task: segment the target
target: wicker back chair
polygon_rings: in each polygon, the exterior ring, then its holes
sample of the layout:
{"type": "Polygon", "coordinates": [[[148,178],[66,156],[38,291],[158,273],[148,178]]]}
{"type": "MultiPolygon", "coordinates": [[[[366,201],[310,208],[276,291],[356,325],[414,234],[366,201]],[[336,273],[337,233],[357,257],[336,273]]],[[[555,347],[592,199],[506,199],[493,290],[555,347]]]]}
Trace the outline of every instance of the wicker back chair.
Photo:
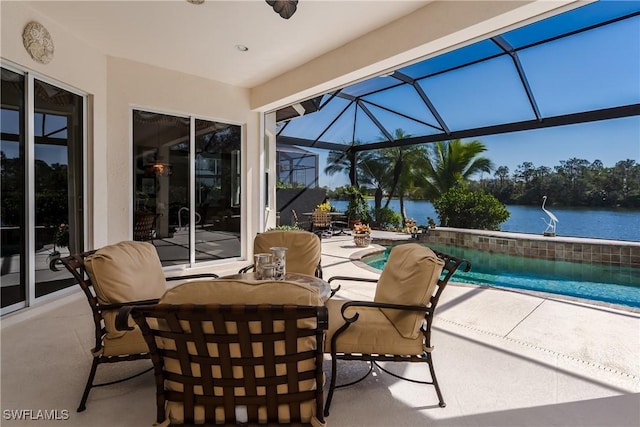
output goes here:
{"type": "MultiPolygon", "coordinates": [[[[103,248],[72,255],[52,261],[49,268],[57,270],[56,264],[62,264],[73,276],[83,291],[91,308],[94,327],[95,346],[91,349],[93,360],[89,375],[77,411],[82,413],[86,408],[86,403],[91,389],[122,382],[150,371],[152,367],[128,377],[102,383],[93,384],[98,366],[105,363],[112,363],[145,359],[149,359],[148,349],[140,330],[136,327],[127,331],[116,330],[115,321],[118,310],[123,306],[144,305],[157,302],[167,289],[166,280],[182,280],[186,277],[165,278],[155,247],[151,243],[139,242],[121,242],[103,248]]],[[[204,277],[214,278],[219,277],[212,273],[187,277],[204,277]]]]}
{"type": "Polygon", "coordinates": [[[332,224],[331,217],[328,211],[317,209],[312,212],[312,232],[317,234],[321,237],[332,237],[332,224]]]}
{"type": "Polygon", "coordinates": [[[141,329],[150,349],[156,381],[157,422],[162,425],[173,425],[261,423],[323,426],[323,346],[328,317],[327,310],[319,301],[317,292],[291,282],[267,282],[259,285],[222,279],[195,287],[191,284],[181,285],[167,292],[159,305],[128,308],[120,312],[123,317],[129,312],[141,329]],[[251,304],[186,304],[187,301],[242,301],[246,298],[251,304]],[[287,300],[293,304],[272,305],[252,303],[268,299],[278,301],[287,300]],[[273,297],[278,288],[282,297],[273,297]],[[164,304],[171,300],[178,304],[164,304]]]}
{"type": "Polygon", "coordinates": [[[155,222],[159,215],[151,212],[141,211],[136,211],[134,215],[133,240],[138,241],[149,241],[153,242],[155,230],[155,222]]]}
{"type": "Polygon", "coordinates": [[[467,260],[456,258],[430,249],[415,243],[406,243],[393,248],[379,280],[340,276],[332,277],[329,281],[353,281],[377,283],[374,301],[330,300],[326,302],[330,318],[325,351],[332,354],[332,375],[325,410],[325,416],[329,415],[329,409],[335,389],[359,382],[371,373],[375,364],[381,370],[399,378],[419,383],[434,385],[439,401],[439,406],[444,407],[445,403],[436,377],[432,359],[431,328],[434,318],[434,313],[440,297],[448,282],[457,269],[464,265],[464,271],[469,271],[471,266],[467,260]],[[427,362],[432,381],[421,381],[401,377],[384,369],[376,362],[427,362]],[[361,378],[347,384],[337,385],[337,360],[354,360],[371,362],[369,371],[361,378]]]}
{"type": "MultiPolygon", "coordinates": [[[[302,230],[271,230],[256,235],[254,239],[254,245],[253,249],[254,253],[271,253],[270,247],[287,247],[286,260],[286,268],[287,272],[311,275],[322,278],[321,255],[321,242],[318,236],[310,232],[302,230]]],[[[240,269],[239,273],[245,273],[254,269],[253,264],[240,269]]]]}

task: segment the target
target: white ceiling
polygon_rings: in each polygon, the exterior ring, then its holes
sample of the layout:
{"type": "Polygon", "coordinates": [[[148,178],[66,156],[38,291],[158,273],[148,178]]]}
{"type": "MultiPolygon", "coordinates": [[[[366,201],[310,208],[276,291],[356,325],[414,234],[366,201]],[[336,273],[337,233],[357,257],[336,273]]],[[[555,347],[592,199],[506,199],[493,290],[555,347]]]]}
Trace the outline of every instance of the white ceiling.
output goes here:
{"type": "Polygon", "coordinates": [[[295,14],[288,21],[282,18],[263,0],[228,1],[207,0],[201,5],[190,4],[185,0],[91,1],[45,1],[27,2],[33,9],[68,29],[78,37],[105,54],[196,75],[241,87],[254,87],[424,6],[430,1],[363,1],[300,0],[295,14]],[[243,53],[235,48],[240,43],[250,49],[243,53]]]}

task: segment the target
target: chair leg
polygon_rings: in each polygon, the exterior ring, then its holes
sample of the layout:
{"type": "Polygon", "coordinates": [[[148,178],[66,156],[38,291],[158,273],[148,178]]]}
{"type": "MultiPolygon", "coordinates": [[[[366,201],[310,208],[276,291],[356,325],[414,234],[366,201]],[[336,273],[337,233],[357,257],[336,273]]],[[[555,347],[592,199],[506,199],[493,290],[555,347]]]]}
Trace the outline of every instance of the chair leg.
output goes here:
{"type": "Polygon", "coordinates": [[[337,361],[335,355],[336,354],[332,354],[331,361],[332,371],[329,389],[324,409],[324,416],[327,417],[329,416],[329,410],[336,384],[337,366],[337,361]]]}
{"type": "Polygon", "coordinates": [[[427,361],[432,379],[432,382],[435,388],[439,401],[439,406],[443,408],[446,407],[446,403],[444,401],[436,376],[431,353],[426,353],[427,355],[427,361]]]}
{"type": "Polygon", "coordinates": [[[90,391],[93,386],[93,383],[95,376],[98,364],[99,364],[98,357],[94,357],[92,365],[90,372],[81,400],[79,407],[77,408],[77,412],[83,412],[86,408],[86,403],[90,391]]]}

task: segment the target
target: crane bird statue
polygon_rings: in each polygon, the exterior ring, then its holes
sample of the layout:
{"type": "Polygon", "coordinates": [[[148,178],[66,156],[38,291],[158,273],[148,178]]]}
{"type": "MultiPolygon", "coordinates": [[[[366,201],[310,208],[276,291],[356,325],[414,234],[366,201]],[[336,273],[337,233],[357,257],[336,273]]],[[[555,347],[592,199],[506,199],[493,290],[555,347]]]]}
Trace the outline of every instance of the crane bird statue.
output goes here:
{"type": "Polygon", "coordinates": [[[543,196],[542,209],[549,217],[549,221],[542,218],[547,225],[547,227],[543,234],[546,236],[555,236],[556,230],[556,225],[559,221],[557,217],[551,212],[545,208],[546,201],[548,196],[543,196]]]}

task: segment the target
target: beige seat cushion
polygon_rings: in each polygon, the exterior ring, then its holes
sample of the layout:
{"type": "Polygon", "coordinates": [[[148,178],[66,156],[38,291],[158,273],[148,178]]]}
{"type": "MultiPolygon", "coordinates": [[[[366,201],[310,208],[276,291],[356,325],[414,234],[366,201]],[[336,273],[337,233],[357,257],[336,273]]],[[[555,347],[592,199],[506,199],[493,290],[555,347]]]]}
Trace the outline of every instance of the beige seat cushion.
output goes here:
{"type": "Polygon", "coordinates": [[[289,272],[314,275],[317,267],[321,259],[321,243],[318,236],[307,231],[299,230],[273,230],[256,235],[254,242],[254,253],[271,253],[271,247],[287,247],[286,258],[286,270],[289,272]]]}
{"type": "MultiPolygon", "coordinates": [[[[391,250],[388,260],[377,284],[374,301],[394,304],[415,305],[421,305],[428,306],[435,289],[438,280],[444,266],[444,261],[438,257],[431,249],[416,243],[409,243],[396,246],[391,250]]],[[[403,337],[416,339],[420,333],[419,329],[424,318],[424,313],[410,312],[388,309],[381,309],[403,337]]]]}
{"type": "Polygon", "coordinates": [[[113,356],[145,353],[149,351],[145,340],[137,324],[131,320],[129,324],[135,328],[130,331],[126,331],[116,334],[119,336],[114,337],[115,334],[107,335],[103,340],[103,345],[102,354],[106,356],[113,356]]]}
{"type": "MultiPolygon", "coordinates": [[[[209,279],[184,283],[166,291],[160,302],[168,304],[289,304],[311,306],[321,305],[322,301],[316,288],[300,283],[284,281],[273,281],[269,282],[246,280],[209,279]]],[[[184,422],[183,404],[179,402],[167,402],[166,413],[172,423],[179,424],[184,422]]],[[[303,419],[318,422],[315,418],[315,401],[304,402],[301,408],[303,419]]],[[[315,337],[311,337],[298,339],[297,351],[302,352],[312,350],[317,347],[315,337]]],[[[170,372],[182,374],[180,363],[176,359],[165,358],[165,368],[170,372]]],[[[298,361],[297,370],[301,372],[314,370],[313,360],[298,361]]],[[[167,338],[157,339],[159,347],[166,349],[176,349],[175,341],[167,338]]],[[[301,391],[316,389],[315,381],[311,379],[298,384],[301,391]]],[[[280,420],[286,421],[290,418],[287,405],[282,405],[279,409],[280,420]]],[[[170,381],[165,381],[165,387],[170,390],[182,391],[183,385],[170,381]]],[[[202,423],[204,419],[204,409],[196,406],[195,423],[202,423]]],[[[285,354],[286,350],[283,342],[275,342],[275,354],[285,354]]],[[[276,365],[276,374],[286,376],[287,365],[276,365]]],[[[213,325],[209,322],[203,322],[202,326],[205,333],[213,333],[213,325]]],[[[240,348],[231,346],[231,357],[241,357],[240,348]]],[[[260,323],[256,322],[248,328],[253,333],[260,333],[260,323]]],[[[243,367],[237,366],[233,374],[238,378],[243,378],[243,367]]],[[[192,363],[191,370],[197,378],[200,374],[200,366],[192,363]]],[[[299,327],[315,328],[315,321],[310,320],[308,324],[298,322],[299,327]]],[[[274,327],[274,332],[284,331],[284,322],[278,322],[274,327]]],[[[197,348],[190,342],[187,347],[190,354],[197,355],[197,348]]],[[[212,354],[217,354],[219,349],[213,344],[209,344],[208,351],[212,354]]],[[[225,418],[221,407],[217,412],[217,419],[221,421],[225,418]]],[[[262,367],[255,367],[257,376],[265,375],[262,367]]],[[[267,419],[266,409],[260,411],[260,416],[263,422],[267,419]]],[[[257,355],[263,350],[257,343],[253,350],[257,355]]],[[[195,394],[202,394],[202,387],[195,386],[195,394]]],[[[183,323],[183,327],[189,329],[188,323],[183,323]]],[[[226,326],[230,328],[235,328],[231,325],[226,326]]]]}
{"type": "Polygon", "coordinates": [[[317,287],[298,282],[282,281],[237,280],[219,279],[205,279],[184,283],[167,290],[161,298],[159,303],[170,304],[272,304],[276,305],[285,304],[290,304],[312,306],[323,305],[317,287]]]}
{"type": "MultiPolygon", "coordinates": [[[[111,304],[160,298],[166,290],[166,281],[156,249],[152,244],[144,242],[124,241],[119,243],[103,247],[93,254],[85,259],[85,266],[100,304],[111,304]]],[[[125,335],[125,331],[117,331],[115,327],[115,318],[118,311],[108,311],[103,313],[107,335],[107,339],[114,340],[125,335]]],[[[131,326],[135,325],[131,320],[131,326]]],[[[138,330],[136,334],[141,336],[138,330]]]]}
{"type": "MultiPolygon", "coordinates": [[[[360,315],[357,321],[352,324],[348,329],[339,336],[336,345],[336,352],[341,353],[382,354],[411,355],[422,354],[422,340],[404,338],[397,330],[381,310],[377,308],[359,307],[346,309],[346,316],[352,316],[356,311],[360,315]]],[[[336,330],[345,323],[341,313],[342,305],[347,301],[336,299],[330,299],[325,303],[329,312],[329,327],[325,344],[325,352],[330,352],[331,340],[336,330]]]]}

